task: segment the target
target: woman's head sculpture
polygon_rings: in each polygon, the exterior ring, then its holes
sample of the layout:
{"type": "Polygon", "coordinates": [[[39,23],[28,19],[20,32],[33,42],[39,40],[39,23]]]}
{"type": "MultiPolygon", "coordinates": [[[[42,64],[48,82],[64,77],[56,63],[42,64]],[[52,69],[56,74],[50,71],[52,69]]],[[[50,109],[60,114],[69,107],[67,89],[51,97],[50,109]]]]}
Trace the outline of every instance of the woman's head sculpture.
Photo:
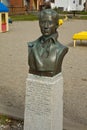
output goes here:
{"type": "Polygon", "coordinates": [[[59,16],[57,12],[51,9],[45,9],[41,11],[39,15],[39,23],[41,31],[44,36],[48,36],[53,34],[56,33],[57,27],[58,29],[58,24],[59,16]]]}
{"type": "Polygon", "coordinates": [[[59,17],[57,12],[51,9],[44,9],[40,11],[39,20],[39,25],[41,30],[42,36],[41,36],[36,40],[32,42],[31,41],[28,45],[29,52],[28,50],[29,54],[28,57],[29,69],[29,73],[41,76],[46,76],[50,77],[54,76],[59,73],[61,72],[62,68],[62,62],[65,55],[68,51],[68,48],[63,45],[57,40],[58,36],[57,30],[58,26],[58,23],[59,17]]]}

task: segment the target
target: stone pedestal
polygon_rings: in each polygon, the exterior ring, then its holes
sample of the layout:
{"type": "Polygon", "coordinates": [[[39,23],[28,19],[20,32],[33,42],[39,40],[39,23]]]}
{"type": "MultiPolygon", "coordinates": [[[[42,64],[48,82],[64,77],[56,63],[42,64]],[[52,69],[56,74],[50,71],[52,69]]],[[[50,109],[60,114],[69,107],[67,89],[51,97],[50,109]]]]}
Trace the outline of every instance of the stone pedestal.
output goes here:
{"type": "Polygon", "coordinates": [[[24,126],[24,130],[63,130],[63,78],[61,73],[53,77],[51,77],[37,76],[32,74],[28,74],[28,77],[26,81],[26,86],[25,109],[24,126]]]}

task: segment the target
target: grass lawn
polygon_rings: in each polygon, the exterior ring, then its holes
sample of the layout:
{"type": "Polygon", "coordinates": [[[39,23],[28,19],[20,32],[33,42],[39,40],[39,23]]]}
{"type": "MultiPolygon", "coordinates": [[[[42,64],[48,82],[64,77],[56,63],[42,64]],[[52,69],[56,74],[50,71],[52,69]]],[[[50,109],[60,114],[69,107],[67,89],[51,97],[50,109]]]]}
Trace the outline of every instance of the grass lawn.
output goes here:
{"type": "MultiPolygon", "coordinates": [[[[26,15],[13,15],[9,17],[13,20],[11,21],[33,21],[38,20],[38,15],[32,14],[33,13],[26,15]]],[[[74,17],[73,14],[66,14],[68,17],[68,15],[72,16],[72,19],[78,19],[87,20],[87,15],[81,15],[83,14],[79,15],[81,14],[76,14],[74,17]]],[[[61,14],[63,15],[59,14],[59,18],[64,18],[65,16],[65,14],[61,14]]]]}
{"type": "Polygon", "coordinates": [[[31,21],[38,20],[38,16],[33,14],[28,14],[30,15],[14,15],[9,17],[13,20],[11,21],[31,21]]]}

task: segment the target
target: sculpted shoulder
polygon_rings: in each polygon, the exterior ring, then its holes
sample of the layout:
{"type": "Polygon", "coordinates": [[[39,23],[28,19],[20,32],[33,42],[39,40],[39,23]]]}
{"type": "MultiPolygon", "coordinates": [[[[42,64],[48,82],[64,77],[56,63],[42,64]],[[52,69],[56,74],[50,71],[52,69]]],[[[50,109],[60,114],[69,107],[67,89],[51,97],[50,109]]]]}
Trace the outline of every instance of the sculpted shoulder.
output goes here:
{"type": "Polygon", "coordinates": [[[28,42],[28,47],[31,48],[33,48],[36,44],[37,46],[37,44],[40,40],[40,38],[38,38],[38,39],[32,42],[28,42]]]}
{"type": "Polygon", "coordinates": [[[69,47],[65,46],[59,42],[56,43],[57,49],[58,51],[67,53],[68,52],[68,48],[69,47]]]}

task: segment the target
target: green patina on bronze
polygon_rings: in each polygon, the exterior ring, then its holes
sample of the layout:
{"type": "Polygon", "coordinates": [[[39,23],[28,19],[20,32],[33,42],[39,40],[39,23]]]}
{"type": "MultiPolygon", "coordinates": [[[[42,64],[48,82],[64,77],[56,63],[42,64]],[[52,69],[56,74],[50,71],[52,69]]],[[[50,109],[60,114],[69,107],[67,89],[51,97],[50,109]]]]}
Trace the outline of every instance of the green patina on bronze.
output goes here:
{"type": "Polygon", "coordinates": [[[61,72],[62,68],[62,62],[65,55],[68,51],[68,48],[57,41],[58,35],[57,29],[58,27],[58,21],[59,17],[56,11],[55,11],[51,9],[45,9],[41,11],[39,17],[39,25],[41,30],[42,36],[40,37],[36,40],[32,42],[29,42],[28,45],[28,59],[29,69],[29,73],[36,74],[34,75],[47,76],[51,77],[61,72]]]}

